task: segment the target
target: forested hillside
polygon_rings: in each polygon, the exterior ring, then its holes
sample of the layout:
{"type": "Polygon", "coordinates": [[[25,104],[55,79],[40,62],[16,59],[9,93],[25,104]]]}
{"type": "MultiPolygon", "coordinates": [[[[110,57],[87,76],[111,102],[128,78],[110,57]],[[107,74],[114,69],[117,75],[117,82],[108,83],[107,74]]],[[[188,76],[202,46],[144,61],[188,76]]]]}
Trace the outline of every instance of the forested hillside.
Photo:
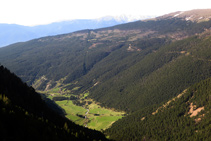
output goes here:
{"type": "Polygon", "coordinates": [[[162,47],[155,52],[150,54],[139,61],[128,69],[103,82],[102,84],[96,87],[91,90],[93,98],[107,105],[132,112],[145,107],[149,105],[158,104],[163,101],[168,99],[178,94],[186,88],[193,84],[209,77],[211,77],[211,57],[210,59],[211,51],[211,37],[207,35],[206,39],[200,36],[196,36],[184,40],[178,41],[162,47]]]}
{"type": "Polygon", "coordinates": [[[10,71],[2,66],[0,66],[0,127],[0,140],[60,140],[107,140],[102,133],[85,128],[77,125],[56,113],[49,108],[41,98],[41,96],[35,92],[35,90],[31,87],[29,87],[25,84],[14,74],[10,73],[10,71]]]}
{"type": "MultiPolygon", "coordinates": [[[[22,80],[36,89],[45,92],[52,97],[55,96],[55,90],[58,96],[71,96],[78,100],[74,104],[84,107],[89,103],[81,100],[89,97],[89,102],[96,102],[103,107],[126,112],[125,118],[119,120],[109,129],[104,132],[114,139],[119,140],[124,139],[128,140],[135,139],[145,139],[166,140],[179,138],[180,132],[174,135],[169,131],[169,137],[162,135],[169,127],[165,127],[164,131],[158,133],[157,127],[144,130],[145,126],[151,125],[154,117],[158,118],[157,115],[151,117],[150,115],[166,102],[181,93],[194,84],[211,77],[211,22],[209,14],[211,10],[198,12],[194,11],[175,13],[149,20],[134,22],[101,29],[91,30],[85,30],[67,34],[42,38],[23,43],[14,44],[0,49],[0,62],[18,75],[22,80]],[[146,119],[141,120],[144,116],[146,119]]],[[[191,126],[191,135],[194,123],[189,119],[184,118],[180,119],[191,126]]],[[[190,132],[187,130],[187,139],[189,139],[190,132]]],[[[176,132],[181,126],[179,126],[172,131],[176,132]]],[[[160,126],[159,120],[156,126],[160,126]]],[[[184,136],[186,132],[180,135],[184,136]]],[[[184,115],[184,112],[179,116],[184,115]]]]}
{"type": "Polygon", "coordinates": [[[158,108],[153,110],[145,109],[134,113],[113,124],[112,128],[111,128],[104,132],[109,135],[111,139],[118,140],[210,140],[211,136],[210,134],[211,126],[210,128],[211,116],[210,112],[211,108],[211,78],[207,79],[195,84],[187,89],[186,89],[180,94],[174,98],[163,104],[158,108]]]}

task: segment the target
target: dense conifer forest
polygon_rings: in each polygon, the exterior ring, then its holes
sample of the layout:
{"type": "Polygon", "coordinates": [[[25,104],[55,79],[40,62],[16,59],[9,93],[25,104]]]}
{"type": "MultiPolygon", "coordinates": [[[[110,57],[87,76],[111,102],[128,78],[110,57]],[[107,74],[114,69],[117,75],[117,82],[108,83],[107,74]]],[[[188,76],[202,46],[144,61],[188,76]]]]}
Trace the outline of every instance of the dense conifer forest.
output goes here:
{"type": "Polygon", "coordinates": [[[211,137],[210,132],[211,128],[210,126],[211,120],[211,116],[210,112],[211,108],[211,94],[210,96],[211,90],[211,78],[207,79],[193,85],[187,89],[182,94],[179,98],[177,97],[173,100],[168,103],[161,103],[164,105],[160,108],[152,110],[148,108],[143,109],[145,110],[138,111],[132,114],[113,124],[112,128],[105,131],[106,134],[109,134],[112,139],[117,140],[210,140],[211,137]],[[190,113],[191,105],[194,105],[194,110],[202,108],[204,109],[200,111],[194,116],[190,116],[193,114],[190,113]],[[155,113],[153,112],[158,111],[155,113]]]}

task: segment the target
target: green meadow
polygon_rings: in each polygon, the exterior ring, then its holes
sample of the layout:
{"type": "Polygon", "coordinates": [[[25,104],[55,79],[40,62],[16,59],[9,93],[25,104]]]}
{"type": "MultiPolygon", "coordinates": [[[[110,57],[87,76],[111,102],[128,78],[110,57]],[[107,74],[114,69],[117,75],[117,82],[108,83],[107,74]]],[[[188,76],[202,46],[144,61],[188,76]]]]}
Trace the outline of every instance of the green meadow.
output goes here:
{"type": "MultiPolygon", "coordinates": [[[[62,101],[56,101],[57,104],[65,110],[67,114],[67,115],[65,116],[77,124],[86,126],[89,128],[97,130],[102,130],[106,129],[114,123],[114,122],[123,117],[122,115],[125,114],[122,112],[117,112],[110,109],[106,109],[101,107],[95,103],[93,102],[92,104],[88,105],[86,105],[87,107],[87,110],[86,108],[79,106],[74,105],[72,101],[70,100],[64,100],[62,101]],[[88,120],[88,121],[86,124],[86,119],[78,116],[76,115],[81,115],[85,117],[86,116],[88,120]],[[89,109],[89,111],[87,114],[88,109],[89,109]]],[[[90,101],[92,101],[91,98],[90,101]]]]}
{"type": "MultiPolygon", "coordinates": [[[[125,113],[123,112],[119,112],[112,109],[107,109],[103,107],[101,107],[98,103],[87,97],[89,96],[89,92],[85,92],[87,93],[80,94],[79,98],[76,100],[80,103],[85,103],[84,105],[80,106],[78,106],[74,104],[74,100],[69,100],[55,101],[60,107],[64,109],[66,113],[66,117],[77,124],[93,129],[101,131],[106,129],[110,127],[114,122],[121,118],[122,118],[125,113]]],[[[46,94],[48,98],[53,99],[53,97],[63,96],[64,97],[68,97],[72,95],[73,96],[70,91],[66,92],[64,89],[60,88],[57,87],[44,92],[41,92],[46,94]],[[63,92],[62,94],[60,93],[63,92]]],[[[72,92],[80,88],[79,87],[72,88],[72,92]]]]}
{"type": "Polygon", "coordinates": [[[89,105],[89,110],[90,110],[88,115],[87,115],[90,120],[90,121],[87,126],[89,128],[97,130],[103,130],[109,128],[112,124],[113,123],[119,119],[122,118],[124,113],[123,112],[119,112],[109,109],[108,109],[101,107],[95,103],[93,103],[89,105]]]}
{"type": "Polygon", "coordinates": [[[78,116],[76,115],[85,115],[85,114],[87,110],[84,108],[83,107],[74,105],[72,101],[70,100],[65,100],[61,101],[56,101],[57,104],[64,109],[67,114],[66,117],[76,123],[80,125],[83,125],[85,119],[78,116]]]}

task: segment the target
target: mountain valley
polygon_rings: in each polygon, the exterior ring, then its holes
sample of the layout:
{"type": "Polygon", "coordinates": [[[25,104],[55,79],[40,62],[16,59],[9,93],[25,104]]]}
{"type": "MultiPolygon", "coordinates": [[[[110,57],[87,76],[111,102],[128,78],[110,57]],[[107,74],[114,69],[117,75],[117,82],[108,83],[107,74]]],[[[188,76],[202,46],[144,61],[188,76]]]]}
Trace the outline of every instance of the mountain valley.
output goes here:
{"type": "Polygon", "coordinates": [[[34,87],[48,102],[49,98],[63,108],[67,118],[83,126],[103,132],[109,139],[116,140],[207,140],[211,138],[209,134],[210,128],[210,101],[211,55],[211,9],[197,10],[178,12],[173,13],[152,19],[132,22],[99,29],[88,29],[60,35],[44,37],[25,42],[13,44],[0,49],[0,63],[9,69],[13,72],[29,85],[34,87]]]}

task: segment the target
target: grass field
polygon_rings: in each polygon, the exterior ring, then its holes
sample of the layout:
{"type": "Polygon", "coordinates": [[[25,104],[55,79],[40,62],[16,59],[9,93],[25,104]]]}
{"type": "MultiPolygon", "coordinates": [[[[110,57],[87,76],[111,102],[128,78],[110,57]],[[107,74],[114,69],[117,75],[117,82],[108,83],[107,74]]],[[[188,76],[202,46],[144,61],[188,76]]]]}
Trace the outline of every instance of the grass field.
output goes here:
{"type": "Polygon", "coordinates": [[[86,92],[88,93],[82,94],[82,98],[80,99],[84,99],[88,97],[89,93],[90,92],[86,92]]]}
{"type": "Polygon", "coordinates": [[[113,124],[111,123],[113,123],[119,119],[123,117],[121,116],[100,116],[92,118],[91,122],[88,124],[88,127],[92,129],[99,130],[103,130],[107,128],[113,124]]]}
{"type": "Polygon", "coordinates": [[[74,122],[80,125],[85,125],[85,118],[82,118],[76,115],[81,115],[86,116],[89,120],[89,124],[88,122],[87,127],[93,129],[98,130],[102,130],[106,129],[111,126],[112,122],[113,123],[124,116],[121,116],[125,113],[121,112],[117,112],[110,109],[106,109],[101,107],[94,102],[91,103],[93,104],[87,105],[87,106],[89,110],[88,114],[86,114],[87,110],[86,108],[79,106],[74,105],[72,101],[70,100],[65,100],[61,101],[57,101],[55,102],[65,110],[67,114],[66,117],[73,121],[74,122]]]}
{"type": "Polygon", "coordinates": [[[119,119],[122,118],[124,113],[122,112],[120,112],[114,111],[110,109],[106,109],[102,107],[101,107],[95,103],[94,102],[88,106],[89,108],[89,114],[87,115],[90,120],[90,121],[87,126],[88,127],[92,129],[99,130],[103,130],[109,128],[112,124],[113,123],[119,119]]]}
{"type": "MultiPolygon", "coordinates": [[[[108,128],[116,121],[121,118],[122,118],[125,113],[123,112],[118,112],[111,109],[107,109],[102,107],[97,103],[88,97],[89,96],[89,92],[85,92],[87,93],[80,94],[78,101],[86,103],[86,104],[82,106],[78,106],[74,104],[72,100],[55,101],[58,105],[64,109],[67,114],[66,117],[77,124],[88,127],[89,128],[101,131],[102,130],[104,130],[108,128]]],[[[62,93],[61,95],[61,91],[66,91],[62,88],[59,88],[57,87],[44,92],[41,92],[46,94],[48,98],[53,99],[53,97],[58,96],[63,96],[68,97],[73,94],[69,93],[78,89],[80,88],[78,87],[76,87],[72,90],[67,93],[62,93]]]]}
{"type": "Polygon", "coordinates": [[[85,119],[78,116],[77,117],[77,113],[79,115],[84,115],[85,117],[85,113],[88,111],[86,109],[80,106],[77,106],[73,104],[71,100],[65,100],[61,101],[56,101],[57,104],[64,109],[67,114],[66,117],[73,121],[74,122],[80,125],[83,125],[85,119]]]}

